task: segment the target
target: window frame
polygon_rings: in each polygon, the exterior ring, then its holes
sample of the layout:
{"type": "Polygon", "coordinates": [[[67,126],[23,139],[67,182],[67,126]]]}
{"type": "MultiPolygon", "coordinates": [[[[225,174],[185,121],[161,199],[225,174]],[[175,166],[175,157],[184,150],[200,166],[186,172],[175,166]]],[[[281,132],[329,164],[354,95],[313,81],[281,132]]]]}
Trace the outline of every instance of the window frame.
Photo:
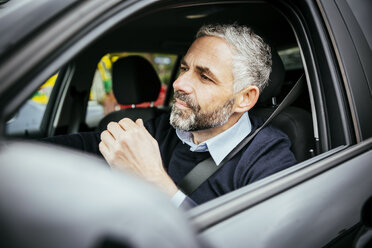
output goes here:
{"type": "Polygon", "coordinates": [[[285,17],[290,24],[295,34],[302,58],[311,101],[315,132],[319,132],[318,148],[319,154],[314,157],[285,170],[277,173],[251,185],[242,188],[201,205],[189,211],[188,216],[198,232],[208,229],[264,201],[274,197],[282,192],[290,189],[301,183],[334,167],[340,165],[338,160],[333,161],[332,157],[337,157],[355,143],[352,125],[350,121],[350,111],[347,104],[347,99],[340,72],[337,65],[333,48],[329,47],[330,39],[322,21],[321,15],[315,3],[309,0],[293,5],[283,1],[275,1],[271,2],[285,17]],[[325,57],[315,56],[321,52],[325,57]],[[335,117],[331,110],[338,113],[335,117]],[[325,96],[332,94],[335,98],[325,96]],[[335,107],[339,112],[334,111],[335,107]]]}

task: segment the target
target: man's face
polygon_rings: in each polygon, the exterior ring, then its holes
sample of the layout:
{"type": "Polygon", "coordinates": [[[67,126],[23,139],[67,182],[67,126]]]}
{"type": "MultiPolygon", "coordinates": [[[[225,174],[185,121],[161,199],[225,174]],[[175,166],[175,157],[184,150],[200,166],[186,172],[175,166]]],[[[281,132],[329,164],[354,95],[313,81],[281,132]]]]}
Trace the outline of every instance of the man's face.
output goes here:
{"type": "Polygon", "coordinates": [[[206,36],[196,40],[189,49],[181,63],[180,75],[173,85],[174,89],[175,104],[173,106],[170,121],[172,126],[179,129],[189,131],[194,131],[207,129],[222,125],[227,121],[234,111],[233,77],[232,70],[232,54],[226,41],[220,38],[206,36]]]}

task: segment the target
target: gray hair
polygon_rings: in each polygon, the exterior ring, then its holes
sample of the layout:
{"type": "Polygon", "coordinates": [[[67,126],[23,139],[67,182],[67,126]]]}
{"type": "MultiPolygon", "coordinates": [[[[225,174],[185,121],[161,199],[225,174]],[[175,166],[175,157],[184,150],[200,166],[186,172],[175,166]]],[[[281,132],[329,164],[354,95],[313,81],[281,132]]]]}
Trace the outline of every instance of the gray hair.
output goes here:
{"type": "Polygon", "coordinates": [[[239,26],[236,24],[231,24],[227,25],[208,25],[202,26],[196,34],[196,39],[205,36],[210,36],[219,37],[225,40],[231,48],[233,54],[232,71],[234,79],[234,93],[238,93],[249,85],[253,84],[259,88],[261,92],[268,83],[269,77],[271,72],[272,62],[271,50],[270,46],[265,43],[261,37],[256,34],[249,28],[245,26],[239,26]]]}

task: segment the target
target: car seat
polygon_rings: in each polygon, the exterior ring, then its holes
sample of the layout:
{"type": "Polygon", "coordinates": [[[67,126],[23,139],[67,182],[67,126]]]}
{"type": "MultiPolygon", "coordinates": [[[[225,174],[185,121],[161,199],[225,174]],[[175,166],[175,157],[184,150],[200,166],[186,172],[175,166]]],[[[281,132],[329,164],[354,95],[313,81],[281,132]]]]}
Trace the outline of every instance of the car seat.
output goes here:
{"type": "Polygon", "coordinates": [[[132,108],[118,110],[108,114],[99,123],[98,128],[102,131],[106,129],[109,122],[113,121],[118,122],[124,117],[132,119],[134,121],[139,118],[140,118],[146,121],[166,111],[152,106],[145,108],[136,108],[135,104],[146,102],[154,102],[158,97],[161,87],[161,82],[155,70],[149,61],[142,57],[138,56],[129,56],[127,57],[119,58],[113,65],[112,77],[113,83],[113,92],[118,103],[122,105],[132,105],[132,108]]]}
{"type": "MultiPolygon", "coordinates": [[[[278,116],[273,119],[271,123],[288,135],[291,142],[291,149],[295,156],[298,162],[304,161],[313,155],[314,147],[314,138],[311,114],[305,109],[293,106],[289,106],[282,111],[278,116]]],[[[285,75],[285,71],[283,63],[275,49],[272,48],[272,71],[270,75],[268,86],[263,91],[259,98],[259,101],[253,109],[249,111],[249,113],[267,119],[274,111],[277,105],[276,100],[281,93],[285,75]]]]}

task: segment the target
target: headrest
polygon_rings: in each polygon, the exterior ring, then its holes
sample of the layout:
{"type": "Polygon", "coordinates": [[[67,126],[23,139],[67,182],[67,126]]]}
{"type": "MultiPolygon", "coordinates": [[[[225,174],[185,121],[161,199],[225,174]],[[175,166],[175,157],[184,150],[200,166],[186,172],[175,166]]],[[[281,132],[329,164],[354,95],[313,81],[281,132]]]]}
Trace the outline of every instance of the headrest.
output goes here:
{"type": "Polygon", "coordinates": [[[272,71],[269,78],[269,82],[267,86],[265,87],[258,100],[258,104],[272,103],[271,102],[271,98],[279,95],[283,84],[285,75],[285,71],[283,63],[281,59],[276,50],[272,47],[271,49],[272,57],[272,71]]]}
{"type": "Polygon", "coordinates": [[[142,57],[138,56],[129,56],[118,59],[113,65],[113,92],[119,104],[125,105],[130,104],[138,104],[144,102],[148,102],[155,101],[158,97],[161,87],[161,82],[155,70],[149,61],[142,57]]]}

